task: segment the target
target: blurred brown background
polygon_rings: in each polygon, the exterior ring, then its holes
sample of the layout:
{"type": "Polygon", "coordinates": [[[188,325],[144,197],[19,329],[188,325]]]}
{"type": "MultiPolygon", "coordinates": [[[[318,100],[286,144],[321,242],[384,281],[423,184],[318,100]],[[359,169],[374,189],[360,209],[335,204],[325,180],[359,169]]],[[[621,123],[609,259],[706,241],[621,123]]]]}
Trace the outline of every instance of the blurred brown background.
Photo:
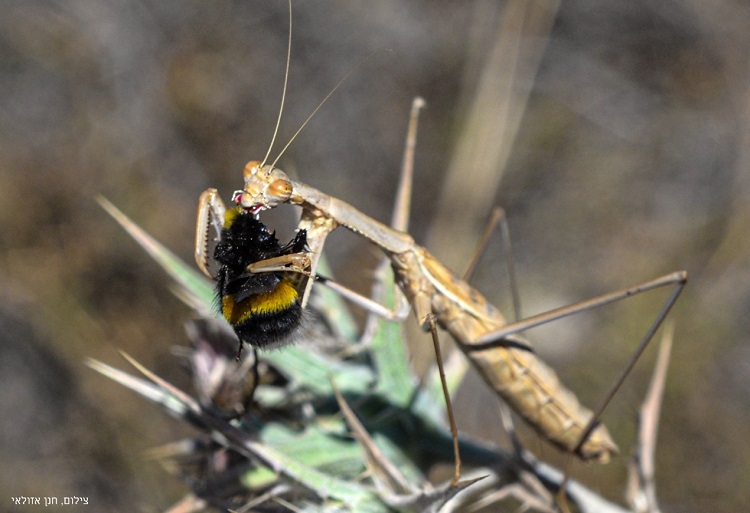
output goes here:
{"type": "MultiPolygon", "coordinates": [[[[657,451],[658,493],[665,512],[730,512],[750,503],[750,357],[748,313],[750,306],[750,175],[749,4],[739,0],[640,1],[572,0],[567,2],[305,1],[295,2],[291,77],[279,141],[285,142],[330,88],[369,53],[385,48],[355,71],[278,162],[284,170],[382,220],[389,219],[411,98],[420,94],[429,102],[421,124],[411,233],[456,270],[465,265],[492,205],[503,205],[509,213],[524,311],[526,316],[684,268],[691,280],[674,313],[676,335],[657,451]]],[[[116,349],[124,349],[167,378],[187,386],[168,351],[183,340],[182,323],[188,312],[168,291],[168,280],[92,200],[101,192],[182,257],[191,260],[196,200],[205,187],[217,187],[227,200],[240,185],[243,165],[265,155],[278,111],[286,50],[288,13],[285,1],[0,1],[0,9],[0,397],[0,489],[4,506],[12,496],[87,496],[92,504],[81,511],[160,511],[175,501],[185,489],[142,453],[149,448],[190,434],[155,409],[82,365],[89,356],[120,365],[116,349]]],[[[597,402],[667,296],[664,290],[530,332],[540,352],[589,406],[597,402]]],[[[634,417],[648,380],[653,347],[604,417],[627,456],[635,428],[634,417]]],[[[353,236],[340,235],[328,250],[341,281],[365,289],[376,252],[353,236]]],[[[461,392],[461,429],[504,443],[496,418],[494,395],[461,392]]],[[[494,240],[474,283],[506,311],[509,303],[499,241],[494,240]]],[[[608,497],[621,498],[625,457],[604,468],[579,467],[575,474],[608,497]]],[[[557,455],[532,434],[524,436],[530,448],[547,459],[557,455]]],[[[288,209],[267,222],[290,228],[295,219],[288,209]]],[[[423,369],[431,354],[416,350],[415,365],[423,369]]]]}

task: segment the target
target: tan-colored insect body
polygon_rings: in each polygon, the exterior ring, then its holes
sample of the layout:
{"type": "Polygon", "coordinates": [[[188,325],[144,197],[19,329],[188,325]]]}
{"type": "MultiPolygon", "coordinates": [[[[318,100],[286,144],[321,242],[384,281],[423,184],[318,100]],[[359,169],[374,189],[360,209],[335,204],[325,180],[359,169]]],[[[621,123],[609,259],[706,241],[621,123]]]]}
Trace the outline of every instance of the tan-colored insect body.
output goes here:
{"type": "Polygon", "coordinates": [[[415,242],[410,235],[393,229],[367,216],[347,203],[299,182],[290,180],[281,170],[251,162],[244,168],[245,187],[240,203],[249,210],[273,208],[285,202],[302,206],[305,213],[299,227],[308,229],[308,243],[314,254],[322,250],[324,239],[335,227],[341,225],[363,236],[381,248],[391,261],[397,283],[410,303],[421,326],[426,329],[429,314],[433,314],[441,325],[449,332],[489,386],[533,427],[552,443],[564,450],[575,453],[582,459],[606,463],[618,450],[604,426],[598,425],[579,447],[584,432],[593,414],[579,402],[573,393],[562,385],[554,370],[538,358],[527,341],[515,335],[506,336],[493,343],[477,342],[508,324],[500,312],[477,291],[458,278],[415,242]],[[311,220],[326,220],[326,228],[312,234],[310,227],[311,220]]]}
{"type": "Polygon", "coordinates": [[[421,321],[429,312],[419,312],[428,301],[432,312],[441,324],[451,335],[487,384],[537,431],[555,445],[566,451],[575,451],[581,459],[606,463],[619,451],[604,425],[598,425],[579,448],[578,444],[593,414],[579,402],[576,396],[561,383],[555,371],[536,355],[529,341],[517,335],[506,336],[493,345],[477,343],[480,337],[493,333],[507,324],[502,314],[477,291],[460,280],[422,248],[416,247],[408,253],[391,256],[398,283],[414,307],[417,318],[421,321]],[[422,273],[414,273],[415,267],[422,273]]]}
{"type": "MultiPolygon", "coordinates": [[[[274,165],[313,116],[356,68],[349,71],[318,105],[273,160],[269,159],[279,128],[286,94],[291,56],[291,5],[290,1],[289,38],[284,85],[279,113],[271,143],[263,160],[249,162],[243,171],[244,187],[234,198],[246,211],[253,214],[287,203],[303,207],[298,230],[306,230],[309,253],[285,256],[282,269],[303,273],[307,278],[299,301],[303,309],[307,304],[313,282],[322,282],[371,312],[391,320],[404,320],[411,305],[421,328],[431,332],[453,440],[455,463],[453,484],[460,479],[460,458],[457,431],[441,357],[437,326],[446,329],[488,385],[536,430],[553,444],[585,461],[608,462],[618,451],[607,430],[598,420],[603,410],[618,390],[672,307],[686,282],[687,273],[679,271],[636,286],[607,294],[573,305],[511,323],[477,291],[442,265],[406,233],[418,114],[425,101],[416,97],[412,106],[402,170],[392,227],[375,220],[347,203],[300,182],[294,181],[274,165]],[[574,394],[562,384],[553,369],[538,358],[528,341],[517,335],[520,331],[557,319],[667,285],[673,285],[672,292],[623,371],[595,413],[582,406],[574,394]],[[400,306],[393,310],[315,274],[327,236],[340,225],[367,239],[380,248],[390,261],[399,287],[395,295],[400,306]]],[[[199,266],[208,276],[206,251],[208,231],[216,197],[215,191],[209,190],[201,197],[196,240],[196,259],[199,266]]],[[[260,262],[258,272],[276,266],[278,262],[260,262]]],[[[514,294],[514,306],[518,315],[518,301],[514,294]]]]}

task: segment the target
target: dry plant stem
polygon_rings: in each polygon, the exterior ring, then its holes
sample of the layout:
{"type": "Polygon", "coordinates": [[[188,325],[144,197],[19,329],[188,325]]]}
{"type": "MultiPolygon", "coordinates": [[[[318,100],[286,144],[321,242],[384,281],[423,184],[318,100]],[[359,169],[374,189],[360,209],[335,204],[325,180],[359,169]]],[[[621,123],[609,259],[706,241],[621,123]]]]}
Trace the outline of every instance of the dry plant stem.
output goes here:
{"type": "Polygon", "coordinates": [[[503,176],[527,103],[538,67],[545,50],[550,30],[554,22],[559,1],[542,1],[514,0],[500,4],[491,2],[475,4],[474,27],[491,45],[489,52],[475,50],[471,55],[465,75],[473,79],[463,87],[460,110],[467,113],[457,131],[460,135],[451,154],[438,204],[426,246],[443,250],[442,259],[449,267],[458,268],[462,266],[466,256],[459,251],[450,252],[451,248],[472,247],[476,237],[473,227],[480,216],[491,210],[496,192],[503,176]],[[475,215],[464,211],[457,215],[456,198],[472,198],[475,215]]]}
{"type": "Polygon", "coordinates": [[[639,513],[660,513],[656,495],[655,476],[655,459],[656,445],[662,402],[673,341],[674,323],[670,322],[666,326],[661,342],[653,376],[639,413],[639,422],[638,441],[635,452],[631,458],[628,467],[628,481],[627,494],[628,500],[633,510],[639,513]]]}
{"type": "Polygon", "coordinates": [[[388,460],[372,439],[340,392],[336,384],[332,381],[333,390],[340,409],[350,428],[355,439],[362,445],[366,453],[366,464],[371,473],[388,486],[390,490],[400,493],[410,493],[416,491],[400,470],[388,460]]]}
{"type": "Polygon", "coordinates": [[[561,484],[555,496],[555,503],[561,513],[570,513],[570,509],[567,498],[567,487],[570,475],[571,465],[571,458],[568,456],[565,460],[563,471],[563,476],[561,484]]]}
{"type": "MultiPolygon", "coordinates": [[[[170,398],[168,410],[197,422],[210,433],[215,441],[251,458],[256,459],[295,481],[294,470],[290,475],[284,468],[275,464],[276,456],[267,453],[263,445],[257,443],[225,419],[216,417],[201,409],[195,401],[159,378],[136,362],[131,362],[155,384],[156,388],[165,391],[170,398]]],[[[513,465],[528,469],[531,475],[522,475],[518,477],[528,492],[536,490],[534,476],[543,482],[552,484],[561,482],[562,472],[544,463],[533,459],[525,452],[507,457],[502,451],[496,454],[499,459],[500,468],[513,465]]],[[[516,483],[515,479],[510,481],[507,472],[502,470],[498,473],[491,469],[478,469],[472,473],[472,477],[462,482],[456,487],[450,487],[450,492],[454,494],[470,484],[475,494],[490,494],[516,483]],[[489,475],[493,477],[479,481],[474,479],[489,475]]],[[[580,508],[581,513],[624,513],[623,509],[604,500],[599,496],[572,480],[568,488],[570,496],[580,508]]],[[[89,366],[120,383],[166,406],[164,399],[159,399],[159,393],[146,390],[138,383],[139,379],[95,361],[89,361],[89,366]]],[[[466,505],[472,498],[458,499],[457,505],[466,505]]],[[[326,496],[325,490],[312,487],[312,491],[326,496]]],[[[546,494],[533,492],[541,498],[546,494]]],[[[528,503],[528,496],[522,500],[528,503]]],[[[513,497],[518,495],[511,490],[513,497]]]]}
{"type": "Polygon", "coordinates": [[[542,494],[538,494],[535,488],[530,488],[524,481],[521,475],[518,482],[506,485],[502,487],[494,493],[487,496],[483,502],[479,502],[471,508],[472,512],[484,506],[488,506],[511,497],[521,503],[516,512],[522,512],[531,510],[543,513],[555,513],[555,510],[551,504],[551,500],[545,497],[545,490],[541,490],[542,494]]]}
{"type": "Polygon", "coordinates": [[[523,446],[515,428],[511,412],[507,405],[501,402],[500,405],[500,412],[501,422],[506,433],[508,434],[514,454],[519,458],[523,450],[523,446]]]}

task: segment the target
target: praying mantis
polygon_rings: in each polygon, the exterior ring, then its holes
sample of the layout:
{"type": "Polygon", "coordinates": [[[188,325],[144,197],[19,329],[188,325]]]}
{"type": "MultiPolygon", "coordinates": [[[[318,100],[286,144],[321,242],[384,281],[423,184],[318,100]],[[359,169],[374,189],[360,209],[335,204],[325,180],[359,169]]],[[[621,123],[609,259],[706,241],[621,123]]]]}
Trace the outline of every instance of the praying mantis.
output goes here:
{"type": "MultiPolygon", "coordinates": [[[[292,180],[279,168],[253,160],[244,169],[244,188],[238,196],[238,205],[253,213],[287,204],[302,206],[302,214],[298,229],[306,230],[309,255],[288,255],[287,260],[255,264],[253,272],[265,272],[302,266],[306,275],[314,276],[327,235],[340,226],[360,235],[379,247],[390,260],[397,284],[410,304],[421,327],[435,334],[438,326],[448,331],[487,384],[537,431],[554,445],[587,461],[608,462],[618,451],[605,426],[597,423],[595,415],[580,403],[574,394],[562,384],[554,371],[533,352],[531,344],[516,332],[577,312],[662,286],[673,285],[674,291],[649,331],[653,335],[687,281],[687,274],[681,270],[635,287],[598,297],[583,303],[509,324],[501,313],[477,291],[447,269],[407,234],[369,217],[342,200],[328,195],[304,183],[292,180]]],[[[196,255],[200,268],[205,268],[208,219],[217,197],[205,192],[199,207],[196,255]]],[[[404,309],[391,311],[363,297],[356,299],[360,304],[385,317],[396,320],[404,319],[404,309]]],[[[302,295],[302,307],[306,306],[313,280],[307,280],[302,295]]]]}
{"type": "MultiPolygon", "coordinates": [[[[388,319],[403,320],[413,310],[419,326],[432,334],[445,395],[455,454],[454,484],[460,477],[460,456],[458,451],[457,430],[443,373],[438,341],[438,327],[447,331],[489,387],[543,437],[559,448],[584,460],[606,463],[619,451],[605,426],[598,422],[602,411],[624,380],[676,301],[687,280],[687,272],[678,271],[639,285],[593,298],[587,301],[511,323],[475,289],[444,266],[405,231],[409,217],[404,213],[389,226],[366,215],[348,203],[302,182],[293,180],[273,163],[267,164],[271,148],[263,161],[250,161],[243,170],[244,187],[234,195],[237,206],[254,215],[287,204],[302,207],[298,229],[307,233],[307,251],[250,264],[247,273],[280,272],[297,272],[310,279],[301,279],[300,302],[303,309],[307,305],[316,276],[316,270],[327,236],[340,226],[351,231],[378,247],[390,261],[396,282],[405,300],[399,308],[391,309],[332,282],[325,283],[368,310],[388,319]],[[672,285],[672,292],[621,375],[598,409],[593,411],[583,406],[573,392],[563,385],[554,370],[537,356],[531,343],[517,333],[529,328],[647,291],[672,285]]],[[[226,209],[215,190],[210,189],[201,196],[198,212],[195,253],[199,268],[211,278],[207,265],[209,233],[212,227],[218,233],[226,209]]],[[[418,112],[424,103],[418,98],[412,108],[400,197],[405,198],[411,189],[411,173],[418,112]]]]}

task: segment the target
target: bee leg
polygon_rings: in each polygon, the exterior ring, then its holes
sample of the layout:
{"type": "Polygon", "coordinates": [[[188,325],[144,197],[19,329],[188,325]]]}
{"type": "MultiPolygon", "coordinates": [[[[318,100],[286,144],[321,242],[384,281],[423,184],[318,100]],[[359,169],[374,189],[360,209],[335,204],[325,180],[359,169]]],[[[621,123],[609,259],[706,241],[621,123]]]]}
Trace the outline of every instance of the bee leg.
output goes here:
{"type": "Polygon", "coordinates": [[[239,362],[241,361],[241,356],[243,348],[243,341],[241,340],[239,340],[239,344],[238,349],[236,356],[236,361],[239,362]]]}

